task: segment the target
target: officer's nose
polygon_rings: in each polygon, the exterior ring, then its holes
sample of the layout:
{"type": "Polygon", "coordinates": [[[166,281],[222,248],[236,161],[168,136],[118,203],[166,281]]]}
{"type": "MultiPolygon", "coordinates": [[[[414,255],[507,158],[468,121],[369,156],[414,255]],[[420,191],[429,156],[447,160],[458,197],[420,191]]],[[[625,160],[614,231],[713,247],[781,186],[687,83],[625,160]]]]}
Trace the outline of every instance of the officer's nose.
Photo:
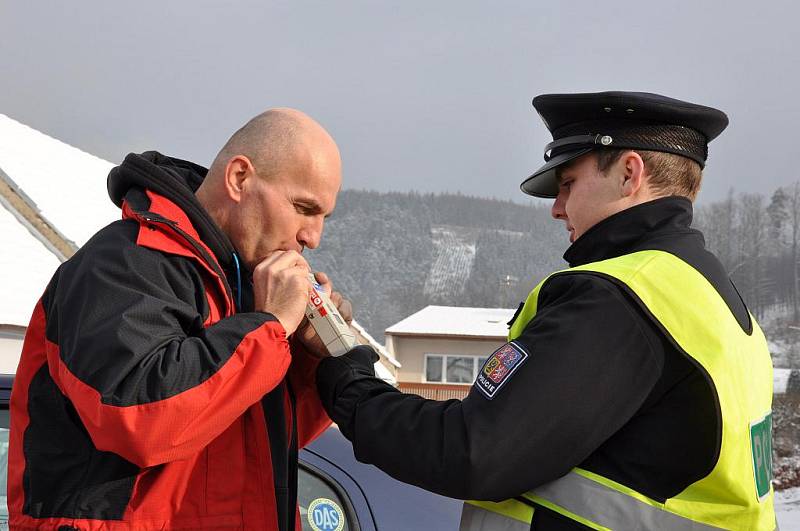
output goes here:
{"type": "Polygon", "coordinates": [[[555,199],[551,208],[551,216],[556,219],[566,219],[566,212],[564,207],[565,203],[565,200],[562,194],[560,192],[555,199]]]}

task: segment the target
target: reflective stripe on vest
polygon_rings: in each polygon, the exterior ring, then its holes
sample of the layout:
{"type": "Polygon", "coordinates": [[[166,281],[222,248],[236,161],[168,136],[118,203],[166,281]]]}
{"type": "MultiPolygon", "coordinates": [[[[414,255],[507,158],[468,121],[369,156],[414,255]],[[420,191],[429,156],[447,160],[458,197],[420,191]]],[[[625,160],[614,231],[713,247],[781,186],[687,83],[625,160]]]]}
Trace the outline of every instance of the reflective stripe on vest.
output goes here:
{"type": "Polygon", "coordinates": [[[589,478],[591,473],[576,469],[559,479],[525,494],[525,498],[562,514],[566,512],[581,516],[580,521],[589,527],[602,530],[609,529],[625,530],[636,529],[701,531],[716,530],[721,528],[704,524],[664,510],[662,503],[655,506],[643,499],[638,499],[606,486],[589,478]]]}
{"type": "MultiPolygon", "coordinates": [[[[594,529],[714,529],[769,530],[775,528],[770,455],[772,380],[771,360],[763,333],[753,320],[750,336],[744,332],[715,288],[697,271],[674,255],[660,251],[643,251],[574,268],[558,274],[599,274],[626,289],[680,350],[688,357],[706,378],[716,395],[722,430],[718,459],[710,473],[662,504],[609,479],[578,468],[559,479],[525,494],[525,498],[594,529]]],[[[531,293],[509,333],[509,340],[517,339],[536,314],[538,295],[545,279],[531,293]]],[[[513,500],[481,508],[505,514],[513,500]]]]}
{"type": "Polygon", "coordinates": [[[486,530],[509,531],[529,531],[533,511],[531,507],[514,500],[498,503],[486,502],[465,502],[462,511],[460,526],[460,531],[482,531],[486,530]],[[519,519],[522,512],[522,519],[519,519]]]}

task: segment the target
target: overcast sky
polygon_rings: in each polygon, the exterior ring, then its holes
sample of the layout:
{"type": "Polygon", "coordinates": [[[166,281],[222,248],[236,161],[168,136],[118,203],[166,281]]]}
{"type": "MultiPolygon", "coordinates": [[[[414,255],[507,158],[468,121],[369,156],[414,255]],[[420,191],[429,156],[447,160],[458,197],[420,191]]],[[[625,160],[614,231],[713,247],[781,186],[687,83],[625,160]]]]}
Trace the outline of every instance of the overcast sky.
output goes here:
{"type": "Polygon", "coordinates": [[[701,202],[722,199],[731,186],[740,191],[772,193],[775,188],[800,179],[796,158],[800,112],[800,64],[797,39],[800,7],[791,1],[591,2],[344,1],[302,2],[168,0],[49,2],[0,0],[0,112],[96,155],[118,163],[127,152],[152,149],[207,165],[230,134],[253,115],[269,107],[292,106],[310,113],[334,135],[344,156],[344,188],[459,193],[524,201],[518,183],[542,162],[543,145],[551,139],[530,104],[537,93],[631,90],[655,92],[720,108],[730,116],[731,126],[711,146],[701,202]]]}

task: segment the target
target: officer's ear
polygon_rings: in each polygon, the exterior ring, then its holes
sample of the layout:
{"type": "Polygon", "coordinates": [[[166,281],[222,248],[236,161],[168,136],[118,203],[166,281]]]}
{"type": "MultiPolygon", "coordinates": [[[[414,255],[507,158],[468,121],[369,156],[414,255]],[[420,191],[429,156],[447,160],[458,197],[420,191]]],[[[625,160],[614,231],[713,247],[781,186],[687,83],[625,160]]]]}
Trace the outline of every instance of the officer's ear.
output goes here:
{"type": "Polygon", "coordinates": [[[646,189],[646,173],[644,161],[638,153],[634,151],[626,151],[620,158],[618,162],[620,173],[620,189],[621,197],[633,197],[639,193],[643,188],[646,189]]]}
{"type": "Polygon", "coordinates": [[[225,167],[224,178],[224,187],[229,198],[238,204],[241,200],[246,180],[255,177],[255,169],[249,158],[243,155],[237,155],[229,159],[225,167]]]}

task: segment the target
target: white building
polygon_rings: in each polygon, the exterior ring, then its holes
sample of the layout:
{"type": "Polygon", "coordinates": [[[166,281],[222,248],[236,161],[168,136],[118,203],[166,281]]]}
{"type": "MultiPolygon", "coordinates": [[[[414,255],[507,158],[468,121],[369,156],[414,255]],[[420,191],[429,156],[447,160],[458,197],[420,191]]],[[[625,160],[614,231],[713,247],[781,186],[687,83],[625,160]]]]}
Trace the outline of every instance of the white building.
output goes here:
{"type": "Polygon", "coordinates": [[[387,349],[401,365],[397,372],[397,379],[400,390],[436,399],[463,398],[467,393],[485,359],[500,346],[505,343],[508,332],[508,322],[514,314],[514,309],[496,309],[438,306],[428,306],[418,312],[387,328],[385,332],[387,349]]]}

